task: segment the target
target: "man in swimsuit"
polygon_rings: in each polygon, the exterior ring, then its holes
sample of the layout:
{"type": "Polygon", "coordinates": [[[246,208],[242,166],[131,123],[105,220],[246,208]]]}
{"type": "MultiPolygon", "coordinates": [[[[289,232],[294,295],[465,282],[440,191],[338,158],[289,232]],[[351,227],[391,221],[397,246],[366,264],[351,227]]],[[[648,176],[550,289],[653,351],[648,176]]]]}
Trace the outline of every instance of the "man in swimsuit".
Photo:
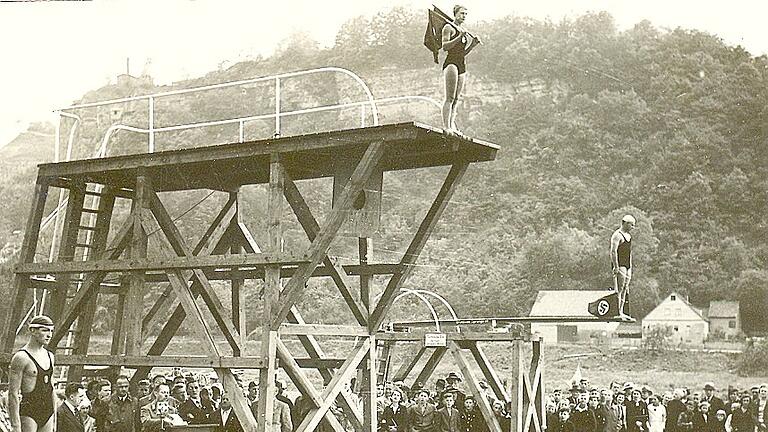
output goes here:
{"type": "Polygon", "coordinates": [[[56,396],[53,391],[52,378],[54,363],[53,355],[44,347],[50,340],[53,332],[53,322],[49,317],[41,315],[32,318],[28,326],[30,334],[30,341],[12,357],[10,365],[9,384],[9,411],[13,432],[52,432],[56,423],[54,412],[56,396]]]}
{"type": "Polygon", "coordinates": [[[443,123],[444,129],[450,133],[460,133],[455,124],[458,100],[463,89],[466,69],[465,62],[465,56],[471,52],[480,42],[479,38],[469,35],[462,26],[467,17],[467,9],[459,4],[453,7],[454,17],[453,24],[446,24],[442,30],[442,47],[447,53],[443,66],[443,72],[445,84],[445,99],[442,110],[443,123]],[[467,46],[468,38],[472,41],[467,46]]]}
{"type": "Polygon", "coordinates": [[[618,301],[619,317],[624,318],[629,318],[629,314],[625,313],[625,305],[631,279],[632,275],[631,240],[631,230],[635,228],[636,221],[634,217],[630,215],[625,215],[622,219],[620,228],[615,231],[611,237],[610,255],[611,257],[613,281],[613,288],[618,294],[618,301]]]}

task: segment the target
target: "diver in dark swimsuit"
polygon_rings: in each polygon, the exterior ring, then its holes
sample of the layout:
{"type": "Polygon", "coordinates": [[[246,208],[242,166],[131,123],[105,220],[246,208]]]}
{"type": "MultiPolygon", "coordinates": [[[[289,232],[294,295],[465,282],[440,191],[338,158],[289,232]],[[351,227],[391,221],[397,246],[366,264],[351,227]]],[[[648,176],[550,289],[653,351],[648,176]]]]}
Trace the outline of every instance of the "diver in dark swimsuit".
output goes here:
{"type": "Polygon", "coordinates": [[[454,21],[444,26],[442,32],[442,47],[447,53],[443,66],[443,72],[445,87],[445,98],[442,110],[443,126],[446,131],[452,134],[460,134],[455,122],[458,100],[463,89],[466,73],[465,56],[471,52],[480,42],[479,38],[466,32],[462,26],[467,17],[467,9],[459,4],[453,7],[454,21]]]}
{"type": "Polygon", "coordinates": [[[41,315],[32,318],[28,326],[30,333],[30,341],[12,357],[10,366],[9,387],[9,414],[13,432],[52,432],[55,424],[52,376],[54,368],[54,360],[52,354],[43,346],[50,341],[53,330],[53,323],[50,318],[41,315]]]}
{"type": "Polygon", "coordinates": [[[614,289],[618,295],[619,317],[624,318],[630,317],[625,309],[625,306],[632,274],[631,241],[631,230],[635,228],[636,221],[634,217],[630,215],[626,215],[622,218],[621,227],[614,232],[611,238],[611,248],[610,252],[614,285],[614,289]]]}

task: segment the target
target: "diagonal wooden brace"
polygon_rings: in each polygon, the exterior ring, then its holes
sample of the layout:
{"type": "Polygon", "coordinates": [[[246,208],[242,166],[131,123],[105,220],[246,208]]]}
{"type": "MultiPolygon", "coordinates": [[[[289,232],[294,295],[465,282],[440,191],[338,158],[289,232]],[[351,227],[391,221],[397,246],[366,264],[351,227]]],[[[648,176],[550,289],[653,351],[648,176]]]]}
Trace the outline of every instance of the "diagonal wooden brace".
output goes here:
{"type": "Polygon", "coordinates": [[[479,383],[472,370],[468,362],[465,358],[460,347],[455,341],[451,341],[449,347],[452,354],[463,375],[465,376],[467,384],[479,407],[485,421],[491,432],[502,432],[500,424],[497,419],[487,398],[480,388],[479,383]]]}
{"type": "Polygon", "coordinates": [[[326,256],[331,243],[335,237],[347,216],[347,211],[352,208],[352,204],[371,176],[375,172],[384,152],[385,144],[380,142],[371,143],[354,171],[350,179],[341,195],[337,205],[328,216],[325,224],[320,230],[317,236],[310,246],[307,252],[308,262],[300,266],[286,285],[281,296],[279,308],[272,323],[272,328],[277,328],[284,320],[293,305],[297,302],[303,291],[306,283],[315,269],[326,256]]]}
{"type": "MultiPolygon", "coordinates": [[[[299,222],[311,242],[315,240],[320,230],[319,224],[313,215],[309,207],[294,182],[290,179],[289,175],[285,172],[285,185],[284,194],[299,222]]],[[[352,282],[340,265],[332,260],[326,255],[323,259],[324,265],[331,270],[331,276],[351,311],[353,315],[360,325],[367,326],[367,316],[366,309],[360,300],[351,292],[350,287],[352,282]]]]}
{"type": "Polygon", "coordinates": [[[468,166],[468,162],[461,162],[453,165],[428,212],[400,262],[400,270],[392,276],[385,289],[369,320],[369,332],[376,332],[381,325],[386,314],[392,305],[395,296],[412,272],[413,267],[431,234],[436,226],[437,222],[442,215],[449,201],[456,189],[468,166]]]}

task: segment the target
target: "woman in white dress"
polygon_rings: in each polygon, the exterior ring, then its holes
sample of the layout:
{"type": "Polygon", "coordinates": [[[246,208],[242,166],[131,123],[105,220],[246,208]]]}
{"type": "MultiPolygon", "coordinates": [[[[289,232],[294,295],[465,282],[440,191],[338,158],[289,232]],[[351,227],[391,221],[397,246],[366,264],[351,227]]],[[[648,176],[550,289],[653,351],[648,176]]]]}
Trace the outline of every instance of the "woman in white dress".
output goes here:
{"type": "Polygon", "coordinates": [[[649,403],[647,407],[649,416],[649,432],[664,432],[667,414],[666,412],[666,408],[660,403],[659,396],[652,394],[649,398],[649,403]]]}

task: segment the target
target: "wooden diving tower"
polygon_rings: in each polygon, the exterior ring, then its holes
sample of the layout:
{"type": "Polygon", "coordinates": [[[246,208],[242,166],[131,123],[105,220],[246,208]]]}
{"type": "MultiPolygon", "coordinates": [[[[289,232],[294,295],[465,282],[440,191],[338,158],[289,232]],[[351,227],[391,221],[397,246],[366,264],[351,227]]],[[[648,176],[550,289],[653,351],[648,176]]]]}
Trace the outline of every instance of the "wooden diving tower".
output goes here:
{"type": "MultiPolygon", "coordinates": [[[[57,324],[49,347],[57,352],[58,365],[70,365],[69,379],[78,379],[85,365],[135,369],[134,383],[155,367],[179,366],[213,368],[231,397],[236,414],[248,431],[269,430],[272,417],[276,370],[281,367],[314,408],[296,430],[313,431],[322,420],[337,432],[344,430],[329,409],[334,402],[344,410],[357,431],[376,431],[376,366],[384,341],[420,341],[417,333],[393,333],[380,330],[395,297],[411,273],[419,255],[471,162],[494,161],[499,146],[479,140],[447,135],[442,130],[416,123],[402,123],[162,152],[41,164],[9,302],[11,313],[4,319],[2,360],[7,363],[18,344],[15,332],[32,289],[48,289],[52,298],[45,308],[57,324]],[[451,168],[401,260],[392,264],[368,262],[372,246],[368,227],[358,223],[359,264],[342,266],[327,254],[343,225],[360,222],[359,212],[379,211],[383,172],[439,166],[451,168]],[[229,192],[229,198],[195,245],[188,244],[157,193],[183,193],[198,189],[229,192]],[[305,323],[297,306],[309,278],[330,276],[355,320],[346,326],[305,323]],[[65,188],[69,195],[57,259],[49,263],[35,262],[43,217],[51,188],[65,188]],[[245,185],[268,185],[268,202],[266,244],[258,244],[240,217],[239,190],[245,185]],[[255,313],[243,299],[242,289],[246,279],[264,280],[261,344],[259,355],[244,356],[246,315],[255,313]],[[112,342],[109,355],[88,354],[88,346],[98,296],[117,295],[112,342]],[[317,220],[296,184],[301,180],[334,177],[333,206],[323,221],[317,220]],[[259,369],[260,381],[258,425],[238,387],[232,369],[259,369]],[[162,355],[185,319],[207,355],[162,355]],[[310,245],[299,255],[284,253],[281,225],[294,216],[308,237],[310,245]],[[328,335],[349,337],[354,348],[347,358],[328,358],[317,340],[328,335]],[[343,385],[359,372],[363,374],[364,413],[358,409],[343,385]],[[229,281],[231,313],[225,308],[211,282],[229,281]],[[116,199],[130,199],[131,211],[121,222],[113,211],[116,199]],[[299,358],[289,351],[288,339],[298,339],[310,358],[299,358]],[[318,369],[326,386],[317,390],[304,368],[318,369]],[[166,287],[150,309],[144,307],[145,294],[166,287]],[[159,252],[148,247],[148,237],[161,232],[162,242],[159,252]],[[77,248],[91,249],[86,261],[73,260],[77,248]],[[389,275],[388,283],[376,290],[373,275],[389,275]],[[85,197],[98,194],[98,208],[87,208],[85,197]],[[94,226],[82,225],[85,214],[96,214],[94,226]],[[66,335],[75,332],[73,346],[60,346],[66,335]],[[162,329],[151,344],[150,331],[158,322],[162,329]],[[226,340],[226,350],[215,342],[219,331],[226,340]],[[92,241],[83,244],[83,231],[92,231],[92,241]],[[104,284],[106,276],[119,280],[120,284],[104,284]],[[286,202],[294,214],[280,212],[286,202]]],[[[446,343],[464,372],[468,386],[480,401],[483,414],[496,432],[500,429],[461,351],[471,349],[475,340],[522,340],[522,335],[457,332],[446,332],[446,343]]],[[[472,350],[485,374],[495,375],[482,354],[472,350]]]]}

